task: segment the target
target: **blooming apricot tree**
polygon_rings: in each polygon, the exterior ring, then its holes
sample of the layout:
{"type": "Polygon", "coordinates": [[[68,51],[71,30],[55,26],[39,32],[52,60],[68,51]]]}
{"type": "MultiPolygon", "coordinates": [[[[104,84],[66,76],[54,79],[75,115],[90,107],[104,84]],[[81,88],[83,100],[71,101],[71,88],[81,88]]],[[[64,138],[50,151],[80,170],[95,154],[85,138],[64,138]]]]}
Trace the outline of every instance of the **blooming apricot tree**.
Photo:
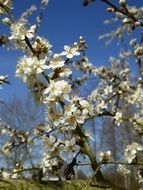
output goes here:
{"type": "MultiPolygon", "coordinates": [[[[9,28],[10,32],[10,36],[2,35],[0,41],[4,47],[13,48],[23,52],[24,56],[19,58],[16,70],[16,77],[22,79],[32,93],[36,103],[45,105],[45,123],[37,126],[32,134],[27,132],[21,133],[9,126],[1,124],[1,135],[8,135],[8,140],[1,148],[2,154],[10,154],[13,150],[26,143],[29,148],[36,142],[42,142],[43,154],[39,166],[27,168],[25,163],[16,163],[15,167],[8,171],[3,171],[1,175],[5,178],[19,178],[25,171],[38,170],[40,174],[40,180],[44,177],[48,177],[52,174],[56,175],[61,179],[59,171],[66,162],[64,170],[64,178],[70,180],[74,174],[74,167],[80,165],[80,155],[85,155],[90,162],[93,170],[93,176],[90,181],[98,186],[109,186],[104,177],[101,171],[103,165],[112,164],[118,165],[118,172],[128,176],[131,172],[130,165],[135,165],[137,168],[137,173],[139,182],[142,188],[143,178],[141,165],[143,164],[139,158],[142,154],[143,148],[141,144],[137,142],[133,142],[126,147],[123,161],[112,160],[112,153],[110,150],[106,152],[101,152],[99,156],[95,155],[90,146],[89,139],[92,138],[85,126],[86,122],[98,117],[111,118],[118,128],[126,122],[132,127],[139,137],[141,142],[143,131],[143,72],[142,68],[143,52],[143,48],[142,39],[131,39],[130,44],[134,50],[121,51],[118,59],[110,58],[111,67],[102,66],[98,68],[91,63],[85,53],[87,46],[84,39],[81,35],[78,42],[74,42],[72,46],[65,45],[62,52],[56,53],[52,52],[52,46],[48,40],[37,34],[37,29],[40,25],[40,17],[37,17],[37,22],[31,26],[28,20],[28,16],[32,14],[37,7],[31,5],[31,8],[24,12],[18,20],[15,19],[12,12],[12,0],[0,0],[0,12],[3,24],[6,24],[9,28]],[[84,85],[91,77],[98,80],[98,84],[87,97],[80,96],[80,90],[78,93],[74,90],[76,86],[84,85]],[[132,80],[133,73],[128,60],[132,55],[139,66],[140,76],[132,80]],[[130,115],[124,114],[124,106],[129,107],[134,106],[134,113],[130,115]],[[78,78],[74,71],[80,74],[78,78]]],[[[119,0],[118,7],[107,0],[100,0],[109,6],[108,11],[115,14],[114,20],[121,20],[122,24],[117,29],[101,37],[108,37],[109,41],[116,37],[122,38],[123,34],[127,32],[132,33],[133,30],[143,27],[143,8],[139,8],[128,6],[125,0],[119,0]]],[[[7,76],[0,76],[0,83],[7,82],[7,76]]],[[[43,9],[47,6],[48,0],[42,0],[41,5],[43,9]]],[[[86,6],[95,0],[85,0],[83,5],[86,6]]]]}

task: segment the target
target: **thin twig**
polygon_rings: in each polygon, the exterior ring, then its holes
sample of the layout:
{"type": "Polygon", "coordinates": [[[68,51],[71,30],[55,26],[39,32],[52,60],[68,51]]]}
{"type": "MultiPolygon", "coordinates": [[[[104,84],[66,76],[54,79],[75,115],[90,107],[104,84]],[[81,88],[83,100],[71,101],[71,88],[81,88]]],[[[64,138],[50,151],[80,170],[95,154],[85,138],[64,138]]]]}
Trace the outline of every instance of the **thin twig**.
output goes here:
{"type": "Polygon", "coordinates": [[[105,3],[113,8],[115,12],[119,12],[128,17],[129,18],[131,18],[134,22],[138,22],[141,24],[139,25],[143,27],[143,23],[136,18],[129,12],[127,8],[122,9],[120,8],[119,8],[110,1],[106,0],[99,0],[105,3]]]}
{"type": "MultiPolygon", "coordinates": [[[[123,161],[109,161],[105,162],[100,162],[97,164],[101,165],[99,164],[104,165],[118,165],[118,164],[130,166],[128,165],[135,165],[142,166],[143,165],[143,161],[139,161],[130,163],[123,161]]],[[[75,165],[80,166],[89,166],[92,164],[90,163],[78,163],[75,165]]]]}

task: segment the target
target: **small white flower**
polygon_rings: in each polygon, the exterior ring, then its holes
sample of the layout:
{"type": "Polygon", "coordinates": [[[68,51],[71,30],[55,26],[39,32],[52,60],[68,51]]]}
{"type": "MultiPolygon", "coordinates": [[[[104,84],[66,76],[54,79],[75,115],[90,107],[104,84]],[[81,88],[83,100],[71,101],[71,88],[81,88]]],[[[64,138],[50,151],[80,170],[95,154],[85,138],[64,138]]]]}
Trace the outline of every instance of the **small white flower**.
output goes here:
{"type": "Polygon", "coordinates": [[[82,109],[82,114],[85,116],[89,114],[89,115],[93,115],[93,108],[92,103],[91,105],[88,101],[84,100],[80,100],[80,102],[79,102],[83,110],[82,109]]]}
{"type": "Polygon", "coordinates": [[[105,95],[109,95],[108,94],[113,92],[113,89],[111,85],[110,86],[106,86],[106,88],[104,90],[105,95]]]}
{"type": "Polygon", "coordinates": [[[124,154],[125,158],[128,163],[132,163],[133,160],[136,156],[138,151],[139,151],[143,150],[143,147],[137,143],[133,142],[135,143],[132,143],[130,146],[129,144],[125,150],[125,153],[124,154]]]}
{"type": "Polygon", "coordinates": [[[61,80],[56,82],[52,81],[51,80],[49,87],[47,89],[46,88],[44,92],[45,96],[45,102],[48,101],[55,101],[56,99],[60,100],[64,99],[67,100],[69,99],[69,95],[68,94],[71,90],[71,86],[68,84],[69,83],[63,80],[61,80]]]}
{"type": "Polygon", "coordinates": [[[65,76],[69,77],[72,73],[71,69],[70,69],[67,67],[62,67],[64,68],[60,68],[60,71],[59,76],[62,77],[67,77],[65,76]]]}
{"type": "Polygon", "coordinates": [[[9,179],[10,177],[10,173],[9,173],[5,171],[2,172],[2,177],[5,179],[9,179]]]}
{"type": "Polygon", "coordinates": [[[77,51],[79,50],[75,47],[70,47],[66,45],[64,47],[65,52],[64,50],[61,54],[62,56],[66,56],[66,58],[70,59],[74,57],[74,56],[78,56],[81,54],[77,51]]]}
{"type": "Polygon", "coordinates": [[[8,77],[8,75],[4,75],[6,76],[0,76],[0,84],[1,84],[7,81],[8,77]]]}
{"type": "Polygon", "coordinates": [[[62,60],[59,54],[54,54],[52,60],[50,62],[49,68],[55,69],[58,68],[63,67],[65,62],[66,61],[62,60]]]}
{"type": "Polygon", "coordinates": [[[29,39],[33,38],[34,34],[35,34],[36,26],[37,25],[33,25],[29,28],[31,29],[26,29],[24,25],[26,24],[24,23],[23,23],[19,21],[20,22],[16,22],[12,24],[10,28],[11,28],[11,32],[12,34],[9,38],[10,40],[14,39],[19,40],[24,40],[25,38],[26,35],[29,39]]]}
{"type": "Polygon", "coordinates": [[[126,176],[124,175],[129,175],[131,172],[131,170],[127,169],[125,165],[122,165],[120,163],[117,169],[117,173],[118,172],[123,175],[126,176]]]}
{"type": "Polygon", "coordinates": [[[91,95],[89,95],[89,100],[91,101],[95,101],[95,102],[99,99],[100,95],[97,89],[93,90],[91,93],[91,95]]]}
{"type": "Polygon", "coordinates": [[[65,140],[65,144],[66,148],[71,148],[76,144],[76,140],[74,136],[71,140],[65,140]]]}
{"type": "Polygon", "coordinates": [[[44,37],[37,36],[35,41],[33,45],[32,46],[34,50],[34,51],[38,53],[38,56],[42,57],[47,56],[48,56],[52,53],[51,52],[50,50],[52,46],[47,39],[43,38],[44,37]]]}
{"type": "Polygon", "coordinates": [[[2,21],[5,25],[6,24],[10,25],[11,22],[9,18],[8,17],[4,17],[6,18],[2,19],[2,21]]]}
{"type": "Polygon", "coordinates": [[[123,120],[122,119],[122,112],[117,111],[114,117],[113,118],[115,119],[115,123],[119,126],[123,120]]]}
{"type": "Polygon", "coordinates": [[[76,104],[71,104],[67,106],[65,106],[65,113],[63,121],[64,120],[63,122],[67,124],[65,125],[69,125],[73,127],[71,128],[75,128],[79,122],[79,124],[83,124],[85,120],[85,116],[82,114],[81,110],[78,109],[75,105],[76,104]]]}
{"type": "Polygon", "coordinates": [[[25,56],[21,58],[18,62],[16,71],[16,75],[17,77],[21,77],[25,83],[26,82],[27,82],[28,77],[32,76],[31,75],[36,77],[36,75],[38,75],[44,71],[44,70],[48,68],[48,66],[46,64],[46,60],[44,59],[40,59],[40,60],[36,57],[29,57],[25,56]]]}
{"type": "Polygon", "coordinates": [[[13,170],[14,174],[10,177],[13,179],[17,179],[19,176],[19,174],[14,172],[17,172],[17,169],[15,169],[13,170]]]}
{"type": "Polygon", "coordinates": [[[6,129],[2,129],[1,132],[1,134],[6,134],[7,132],[7,130],[6,129]]]}
{"type": "Polygon", "coordinates": [[[41,0],[41,4],[44,6],[47,6],[49,2],[49,0],[41,0]]]}
{"type": "Polygon", "coordinates": [[[104,109],[107,109],[107,102],[106,104],[104,100],[99,100],[101,101],[97,102],[96,108],[97,112],[102,113],[103,108],[104,109]]]}

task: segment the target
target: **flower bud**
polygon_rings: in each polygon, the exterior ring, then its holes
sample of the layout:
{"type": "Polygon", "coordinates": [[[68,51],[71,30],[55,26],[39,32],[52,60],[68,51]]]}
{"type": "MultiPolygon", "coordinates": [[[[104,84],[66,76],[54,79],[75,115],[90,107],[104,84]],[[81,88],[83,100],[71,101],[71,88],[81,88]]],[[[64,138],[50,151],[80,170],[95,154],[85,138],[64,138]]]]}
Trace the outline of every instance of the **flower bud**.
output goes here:
{"type": "Polygon", "coordinates": [[[126,7],[126,0],[119,0],[119,2],[120,6],[125,7],[126,7]]]}
{"type": "Polygon", "coordinates": [[[106,11],[111,12],[115,12],[115,9],[111,7],[110,7],[106,9],[108,10],[106,11]]]}
{"type": "Polygon", "coordinates": [[[116,12],[116,17],[120,19],[123,19],[124,17],[124,15],[122,13],[118,12],[116,12]]]}
{"type": "Polygon", "coordinates": [[[138,21],[137,21],[133,24],[137,27],[141,25],[142,24],[138,21]]]}
{"type": "Polygon", "coordinates": [[[99,157],[100,161],[106,162],[110,160],[111,158],[111,151],[106,151],[108,152],[100,152],[100,153],[99,157]]]}
{"type": "Polygon", "coordinates": [[[5,17],[6,18],[2,19],[2,22],[5,24],[10,25],[11,23],[9,18],[5,17]]]}
{"type": "Polygon", "coordinates": [[[82,40],[84,39],[83,36],[80,36],[79,39],[82,40]]]}
{"type": "Polygon", "coordinates": [[[128,18],[124,18],[126,19],[123,19],[123,23],[127,24],[132,23],[132,19],[128,18]]]}
{"type": "Polygon", "coordinates": [[[138,11],[137,8],[131,8],[128,10],[130,14],[135,15],[136,15],[138,11]]]}
{"type": "Polygon", "coordinates": [[[8,76],[6,75],[4,76],[0,76],[0,80],[3,81],[7,80],[8,76]]]}

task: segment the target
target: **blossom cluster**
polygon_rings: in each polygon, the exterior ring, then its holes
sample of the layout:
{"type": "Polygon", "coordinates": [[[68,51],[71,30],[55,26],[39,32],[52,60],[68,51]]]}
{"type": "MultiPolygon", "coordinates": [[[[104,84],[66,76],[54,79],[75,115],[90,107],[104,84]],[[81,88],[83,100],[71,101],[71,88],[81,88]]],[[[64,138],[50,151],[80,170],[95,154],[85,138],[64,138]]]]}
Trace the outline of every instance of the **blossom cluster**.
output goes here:
{"type": "Polygon", "coordinates": [[[134,142],[134,144],[133,142],[130,146],[129,144],[125,150],[125,159],[126,159],[128,163],[132,163],[135,158],[136,158],[137,154],[138,151],[142,151],[143,149],[143,147],[137,143],[134,142]]]}
{"type": "MultiPolygon", "coordinates": [[[[142,49],[142,43],[138,43],[136,39],[133,39],[129,42],[133,49],[133,54],[130,48],[126,51],[121,50],[118,58],[110,57],[110,67],[104,66],[97,67],[91,63],[89,59],[85,54],[87,46],[84,38],[80,36],[78,42],[75,42],[71,45],[65,45],[62,52],[52,52],[52,46],[48,40],[37,34],[37,27],[39,27],[40,20],[35,24],[30,24],[27,19],[27,16],[33,13],[37,8],[33,6],[17,20],[13,18],[10,13],[11,7],[11,1],[0,2],[0,14],[7,13],[10,18],[5,17],[2,22],[9,26],[10,32],[8,39],[8,43],[4,46],[15,48],[25,53],[18,61],[16,68],[16,77],[20,78],[30,90],[36,102],[45,106],[45,124],[40,124],[35,127],[34,133],[26,133],[15,130],[8,126],[2,125],[0,131],[1,135],[7,135],[10,137],[1,148],[2,153],[5,155],[11,154],[12,150],[26,144],[30,152],[32,144],[39,143],[38,138],[42,146],[42,158],[39,166],[45,176],[50,176],[51,173],[56,175],[66,162],[67,165],[65,177],[67,180],[73,172],[69,171],[68,164],[73,164],[72,170],[77,163],[75,161],[80,153],[86,155],[90,159],[93,169],[97,169],[96,154],[92,160],[92,151],[88,142],[90,135],[88,135],[89,129],[86,128],[86,121],[100,117],[110,118],[116,126],[121,127],[128,123],[138,135],[142,136],[143,132],[142,128],[143,124],[143,85],[142,72],[140,77],[135,77],[129,62],[129,58],[134,55],[135,61],[141,61],[143,56],[142,49]],[[78,89],[91,79],[97,80],[96,84],[86,97],[82,95],[78,89]],[[135,107],[135,113],[127,113],[125,108],[135,107]],[[1,3],[9,9],[8,13],[1,5],[1,3]]],[[[142,25],[140,17],[143,12],[141,8],[138,10],[134,7],[127,7],[125,0],[119,0],[119,11],[108,9],[111,12],[115,12],[116,18],[113,22],[119,19],[124,23],[116,30],[105,36],[110,38],[112,36],[122,38],[125,32],[131,32],[133,29],[142,25]],[[128,15],[132,15],[132,18],[128,18],[128,15]]],[[[138,155],[143,149],[142,145],[134,142],[126,147],[124,155],[125,163],[119,165],[118,171],[125,175],[132,173],[124,164],[130,165],[137,161],[138,155]]],[[[17,163],[10,174],[4,171],[2,175],[5,179],[9,177],[18,178],[18,172],[23,170],[24,163],[17,163]]],[[[111,150],[100,153],[99,164],[111,162],[111,150]]],[[[6,76],[0,76],[0,84],[8,81],[6,76]]],[[[48,1],[42,0],[41,2],[44,6],[48,4],[48,1]]],[[[139,174],[140,182],[142,176],[139,174]]]]}

